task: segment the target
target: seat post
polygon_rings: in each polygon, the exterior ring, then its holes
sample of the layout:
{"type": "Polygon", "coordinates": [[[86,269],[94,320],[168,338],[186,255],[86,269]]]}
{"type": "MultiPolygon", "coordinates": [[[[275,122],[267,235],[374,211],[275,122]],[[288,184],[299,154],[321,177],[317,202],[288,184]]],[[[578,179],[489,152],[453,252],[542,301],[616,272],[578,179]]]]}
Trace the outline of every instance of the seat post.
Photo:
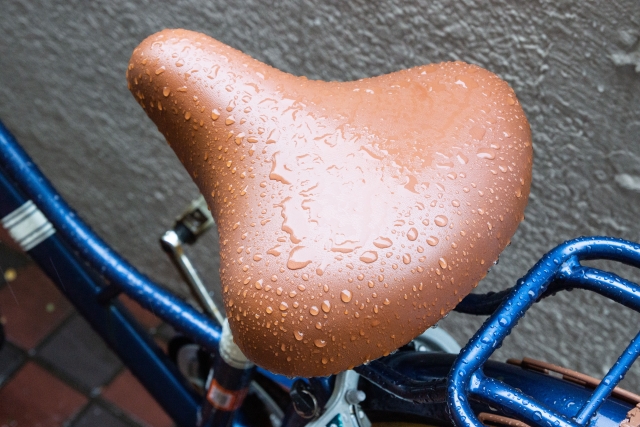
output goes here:
{"type": "Polygon", "coordinates": [[[214,362],[210,376],[206,398],[201,414],[199,427],[228,427],[232,425],[235,412],[242,404],[248,392],[255,367],[255,365],[246,358],[234,341],[227,319],[224,319],[222,334],[219,352],[214,362]]]}

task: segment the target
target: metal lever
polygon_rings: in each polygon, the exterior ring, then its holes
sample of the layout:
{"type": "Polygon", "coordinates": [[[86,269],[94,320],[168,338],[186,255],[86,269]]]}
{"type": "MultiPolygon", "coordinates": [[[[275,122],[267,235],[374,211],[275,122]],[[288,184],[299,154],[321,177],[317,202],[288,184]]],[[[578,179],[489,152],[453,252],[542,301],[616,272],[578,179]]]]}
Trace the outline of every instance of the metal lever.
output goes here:
{"type": "Polygon", "coordinates": [[[225,317],[215,304],[205,287],[192,264],[184,252],[182,243],[193,243],[206,231],[215,224],[203,197],[201,196],[192,202],[182,215],[178,217],[172,229],[167,231],[160,239],[161,246],[164,252],[167,253],[191,291],[193,295],[205,313],[212,317],[221,325],[224,321],[225,317]]]}

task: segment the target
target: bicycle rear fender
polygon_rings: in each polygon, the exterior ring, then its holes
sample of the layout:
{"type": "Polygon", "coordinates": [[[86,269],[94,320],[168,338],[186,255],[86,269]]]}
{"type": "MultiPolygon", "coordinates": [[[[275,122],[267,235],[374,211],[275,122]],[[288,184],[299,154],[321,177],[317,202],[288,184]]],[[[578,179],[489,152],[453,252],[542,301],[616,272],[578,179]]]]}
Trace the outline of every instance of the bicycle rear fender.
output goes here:
{"type": "MultiPolygon", "coordinates": [[[[483,372],[488,377],[497,379],[515,388],[548,407],[570,418],[576,415],[581,407],[586,403],[593,391],[581,385],[546,374],[499,362],[489,361],[484,365],[483,372]]],[[[372,421],[405,421],[427,423],[434,425],[452,425],[446,407],[446,390],[434,394],[434,402],[419,404],[393,396],[368,381],[360,387],[368,395],[362,406],[372,421]]],[[[413,380],[426,382],[446,378],[457,355],[438,353],[399,352],[380,361],[397,373],[400,378],[405,377],[413,380]]],[[[618,427],[635,405],[609,396],[591,421],[592,427],[618,427]]],[[[505,411],[498,412],[491,409],[489,405],[472,397],[471,405],[476,414],[483,412],[512,418],[516,415],[505,411]]]]}

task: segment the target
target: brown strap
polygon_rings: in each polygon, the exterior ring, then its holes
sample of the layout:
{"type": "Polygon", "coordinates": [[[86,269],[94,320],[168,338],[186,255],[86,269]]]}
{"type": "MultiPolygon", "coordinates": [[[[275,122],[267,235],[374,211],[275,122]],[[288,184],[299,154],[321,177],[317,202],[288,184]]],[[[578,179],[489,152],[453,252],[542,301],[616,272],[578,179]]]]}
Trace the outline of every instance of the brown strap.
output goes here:
{"type": "Polygon", "coordinates": [[[511,418],[490,413],[483,412],[478,415],[478,419],[484,424],[488,427],[530,427],[530,425],[516,419],[511,418]]]}
{"type": "Polygon", "coordinates": [[[626,418],[620,423],[620,427],[640,427],[640,405],[637,405],[629,411],[626,418]]]}

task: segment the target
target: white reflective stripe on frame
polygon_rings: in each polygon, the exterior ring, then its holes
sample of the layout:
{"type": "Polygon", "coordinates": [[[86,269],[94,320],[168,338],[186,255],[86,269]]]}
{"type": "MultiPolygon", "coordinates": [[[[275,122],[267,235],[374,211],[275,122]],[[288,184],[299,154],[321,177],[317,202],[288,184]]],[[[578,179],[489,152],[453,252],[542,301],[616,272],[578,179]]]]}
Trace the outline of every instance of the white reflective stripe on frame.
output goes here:
{"type": "Polygon", "coordinates": [[[1,221],[3,226],[9,233],[12,238],[27,252],[55,233],[55,229],[45,216],[35,205],[30,199],[17,209],[4,217],[1,221]]]}

